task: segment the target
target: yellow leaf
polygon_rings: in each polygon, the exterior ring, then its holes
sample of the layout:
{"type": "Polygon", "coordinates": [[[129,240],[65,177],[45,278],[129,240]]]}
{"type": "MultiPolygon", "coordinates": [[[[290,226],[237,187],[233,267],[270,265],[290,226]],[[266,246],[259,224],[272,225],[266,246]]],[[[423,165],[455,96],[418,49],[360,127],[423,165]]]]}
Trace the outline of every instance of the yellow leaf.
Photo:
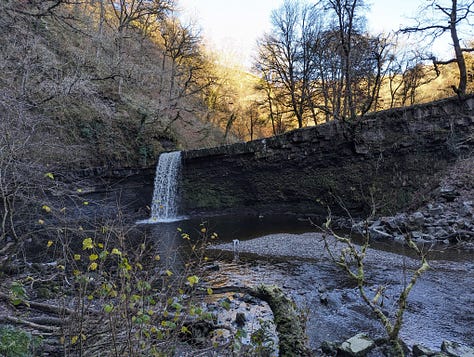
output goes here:
{"type": "Polygon", "coordinates": [[[90,262],[91,261],[94,261],[98,259],[98,255],[96,254],[91,254],[89,257],[90,262]]]}
{"type": "Polygon", "coordinates": [[[47,247],[51,247],[53,243],[52,239],[51,241],[50,239],[47,243],[47,247]]]}
{"type": "Polygon", "coordinates": [[[187,281],[188,281],[191,287],[192,287],[199,282],[199,277],[198,277],[195,275],[187,277],[187,281]]]}
{"type": "Polygon", "coordinates": [[[113,248],[111,252],[113,254],[121,256],[122,254],[120,250],[116,248],[113,248]]]}
{"type": "Polygon", "coordinates": [[[79,336],[75,335],[77,336],[72,336],[71,339],[71,344],[73,344],[73,345],[77,343],[79,336]]]}
{"type": "Polygon", "coordinates": [[[58,265],[57,268],[59,270],[65,270],[65,266],[63,265],[58,265]]]}
{"type": "Polygon", "coordinates": [[[105,248],[104,247],[104,244],[102,243],[98,243],[97,246],[101,249],[105,248]]]}
{"type": "Polygon", "coordinates": [[[38,224],[42,225],[46,222],[44,220],[40,219],[38,220],[38,224]]]}
{"type": "Polygon", "coordinates": [[[45,212],[49,213],[51,212],[51,208],[49,206],[45,205],[43,205],[42,208],[45,212]]]}
{"type": "Polygon", "coordinates": [[[92,240],[93,239],[89,237],[89,238],[84,239],[83,242],[83,250],[88,249],[92,249],[94,245],[92,240]]]}
{"type": "Polygon", "coordinates": [[[89,265],[89,270],[93,270],[92,271],[97,269],[98,265],[96,262],[94,262],[89,265]]]}
{"type": "Polygon", "coordinates": [[[89,202],[85,201],[84,200],[83,205],[89,205],[89,202]]]}
{"type": "Polygon", "coordinates": [[[209,287],[207,289],[207,293],[208,295],[212,295],[213,293],[213,289],[209,287]]]}
{"type": "Polygon", "coordinates": [[[54,176],[53,173],[49,172],[44,175],[44,176],[51,179],[52,180],[54,180],[54,176]]]}
{"type": "Polygon", "coordinates": [[[154,259],[156,260],[154,261],[159,261],[161,259],[160,255],[155,255],[154,259]]]}
{"type": "Polygon", "coordinates": [[[79,276],[81,273],[82,272],[76,269],[74,270],[73,271],[73,275],[75,276],[79,276]]]}
{"type": "Polygon", "coordinates": [[[170,270],[166,270],[165,273],[168,275],[166,276],[170,276],[169,277],[173,275],[173,274],[170,270]]]}
{"type": "Polygon", "coordinates": [[[79,254],[74,254],[74,260],[79,261],[81,259],[81,255],[79,254]]]}
{"type": "Polygon", "coordinates": [[[204,227],[202,228],[201,229],[201,233],[204,233],[208,230],[204,227]]]}
{"type": "Polygon", "coordinates": [[[83,192],[82,191],[81,187],[80,189],[79,187],[76,191],[79,193],[83,192]]]}

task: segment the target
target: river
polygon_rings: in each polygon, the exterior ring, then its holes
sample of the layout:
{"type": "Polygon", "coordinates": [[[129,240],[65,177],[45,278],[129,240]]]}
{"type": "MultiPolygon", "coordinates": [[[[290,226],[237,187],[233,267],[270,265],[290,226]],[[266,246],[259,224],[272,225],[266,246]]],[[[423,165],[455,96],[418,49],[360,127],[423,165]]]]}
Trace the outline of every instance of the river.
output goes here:
{"type": "MultiPolygon", "coordinates": [[[[201,231],[205,226],[207,235],[215,231],[219,236],[209,253],[215,260],[220,269],[214,274],[215,284],[230,285],[242,284],[251,286],[261,284],[277,284],[294,299],[300,309],[306,315],[308,340],[311,350],[317,350],[323,341],[342,341],[360,332],[365,332],[374,337],[383,337],[383,328],[362,301],[354,284],[345,273],[336,267],[325,252],[321,237],[307,220],[291,216],[256,217],[250,216],[234,216],[187,220],[167,224],[149,225],[153,236],[160,240],[163,249],[172,252],[182,244],[181,232],[188,232],[193,240],[202,235],[201,231]],[[233,259],[233,239],[239,239],[239,261],[233,259]]],[[[402,339],[410,346],[417,343],[439,351],[443,339],[470,345],[474,339],[474,253],[453,249],[430,247],[429,263],[431,268],[419,278],[409,297],[401,335],[402,339]]],[[[366,269],[367,291],[373,294],[381,286],[385,287],[382,308],[388,316],[393,317],[396,307],[398,295],[419,263],[409,249],[397,242],[372,242],[366,258],[366,269]]],[[[175,257],[170,255],[170,264],[181,264],[175,257]]]]}

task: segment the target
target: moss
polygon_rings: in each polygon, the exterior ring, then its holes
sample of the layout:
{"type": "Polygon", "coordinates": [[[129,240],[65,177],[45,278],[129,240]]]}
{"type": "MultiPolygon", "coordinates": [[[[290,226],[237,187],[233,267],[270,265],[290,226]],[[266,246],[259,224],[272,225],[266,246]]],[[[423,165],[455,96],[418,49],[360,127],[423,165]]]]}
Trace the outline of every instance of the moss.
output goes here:
{"type": "Polygon", "coordinates": [[[286,356],[304,356],[308,355],[308,351],[305,345],[305,334],[304,327],[302,323],[295,304],[283,292],[279,287],[273,286],[266,286],[262,285],[256,288],[256,296],[268,303],[274,315],[274,319],[279,338],[279,355],[283,357],[286,356]]]}

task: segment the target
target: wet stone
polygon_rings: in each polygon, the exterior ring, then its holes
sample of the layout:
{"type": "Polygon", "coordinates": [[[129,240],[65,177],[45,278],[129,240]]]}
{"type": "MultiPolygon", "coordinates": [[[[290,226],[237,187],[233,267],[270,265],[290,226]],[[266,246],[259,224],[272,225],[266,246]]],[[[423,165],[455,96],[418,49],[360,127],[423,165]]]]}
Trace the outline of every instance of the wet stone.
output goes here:
{"type": "Polygon", "coordinates": [[[321,349],[325,354],[334,355],[336,354],[337,348],[337,343],[328,341],[323,341],[321,345],[321,349]]]}
{"type": "Polygon", "coordinates": [[[365,333],[361,333],[354,336],[342,343],[338,350],[341,356],[354,356],[356,357],[361,356],[365,356],[369,351],[375,347],[375,342],[369,338],[365,333]]]}
{"type": "Polygon", "coordinates": [[[429,204],[428,207],[428,211],[430,215],[436,216],[441,215],[444,211],[444,206],[440,205],[436,205],[429,204]]]}
{"type": "Polygon", "coordinates": [[[448,356],[455,357],[474,357],[474,348],[455,342],[449,341],[443,341],[441,348],[442,352],[446,353],[448,356]]]}
{"type": "Polygon", "coordinates": [[[418,227],[421,227],[425,222],[425,216],[420,212],[414,212],[410,217],[410,223],[418,227]]]}
{"type": "Polygon", "coordinates": [[[328,303],[328,295],[327,293],[324,293],[320,294],[320,302],[325,305],[329,304],[328,303]]]}
{"type": "Polygon", "coordinates": [[[460,194],[452,187],[448,186],[446,187],[442,187],[440,190],[440,196],[445,199],[449,202],[455,201],[453,200],[460,194]]]}
{"type": "Polygon", "coordinates": [[[460,214],[464,216],[473,216],[474,214],[474,202],[472,201],[464,201],[460,210],[460,214]]]}
{"type": "Polygon", "coordinates": [[[418,345],[414,345],[412,350],[412,354],[414,357],[418,357],[425,356],[430,357],[436,354],[436,352],[431,350],[431,349],[425,347],[417,344],[418,345]]]}

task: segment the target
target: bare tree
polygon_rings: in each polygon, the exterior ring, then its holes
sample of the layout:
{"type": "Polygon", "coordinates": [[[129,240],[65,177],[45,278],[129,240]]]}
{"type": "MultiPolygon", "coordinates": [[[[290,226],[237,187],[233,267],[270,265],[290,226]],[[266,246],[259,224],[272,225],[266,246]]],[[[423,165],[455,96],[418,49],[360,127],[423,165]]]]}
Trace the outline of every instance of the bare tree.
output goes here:
{"type": "Polygon", "coordinates": [[[108,0],[115,16],[118,21],[118,31],[121,32],[133,25],[133,22],[145,17],[152,15],[157,21],[162,20],[175,8],[174,0],[108,0]]]}
{"type": "Polygon", "coordinates": [[[354,64],[353,54],[354,44],[353,40],[354,34],[358,32],[358,28],[361,19],[358,14],[359,9],[363,6],[363,0],[322,0],[323,6],[335,19],[336,23],[335,28],[338,34],[339,42],[342,63],[341,64],[342,70],[341,83],[344,93],[343,111],[342,116],[354,118],[356,114],[356,110],[352,90],[352,85],[353,81],[352,74],[352,69],[354,64]]]}
{"type": "Polygon", "coordinates": [[[302,128],[305,118],[305,106],[307,105],[309,73],[308,40],[303,37],[303,33],[309,28],[311,19],[308,8],[301,6],[297,1],[285,1],[284,5],[273,12],[271,17],[272,27],[271,33],[267,33],[259,42],[259,53],[256,67],[262,72],[276,74],[271,78],[276,81],[275,85],[280,86],[284,88],[288,102],[288,106],[292,111],[297,121],[298,127],[302,128]],[[301,45],[306,42],[306,45],[301,45]]]}
{"type": "Polygon", "coordinates": [[[428,5],[421,12],[426,16],[418,16],[424,21],[419,21],[415,26],[407,27],[401,29],[401,33],[424,33],[434,41],[448,31],[451,37],[455,56],[454,58],[444,61],[437,60],[433,55],[432,59],[435,66],[456,63],[459,71],[459,83],[457,87],[453,86],[454,92],[461,96],[466,94],[467,82],[467,72],[464,53],[474,51],[474,47],[464,47],[463,41],[459,36],[460,27],[464,24],[471,26],[470,22],[473,12],[474,1],[470,0],[452,0],[448,1],[436,0],[430,0],[428,5]]]}
{"type": "Polygon", "coordinates": [[[255,89],[264,93],[264,97],[265,99],[261,101],[260,105],[265,108],[268,113],[269,118],[272,126],[272,131],[273,135],[278,135],[284,133],[286,130],[286,126],[283,120],[284,112],[281,104],[283,100],[280,97],[282,96],[281,91],[273,86],[273,81],[269,77],[271,73],[262,72],[263,77],[257,84],[255,89]]]}

